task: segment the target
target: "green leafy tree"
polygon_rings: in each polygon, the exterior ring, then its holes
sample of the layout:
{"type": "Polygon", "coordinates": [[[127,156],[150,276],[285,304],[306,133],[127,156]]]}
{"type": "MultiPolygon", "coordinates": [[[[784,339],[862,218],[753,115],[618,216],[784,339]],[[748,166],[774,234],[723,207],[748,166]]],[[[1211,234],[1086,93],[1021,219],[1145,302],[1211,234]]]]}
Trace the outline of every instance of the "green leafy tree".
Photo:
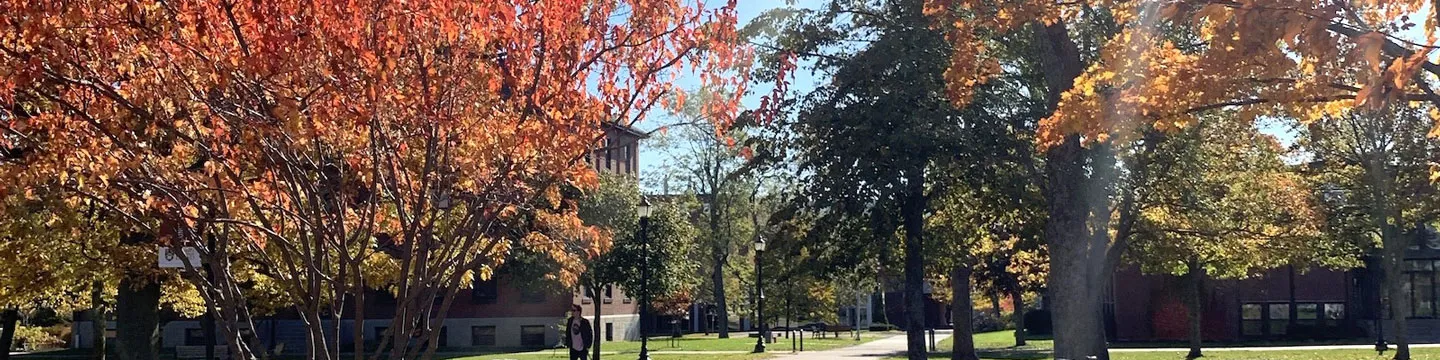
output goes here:
{"type": "Polygon", "coordinates": [[[707,255],[705,263],[706,287],[697,297],[708,299],[716,306],[720,338],[729,338],[729,319],[733,313],[747,311],[744,302],[733,301],[732,294],[746,294],[751,292],[743,287],[743,277],[751,271],[752,263],[748,258],[733,256],[747,248],[756,234],[751,216],[765,211],[755,205],[762,182],[755,177],[756,163],[749,131],[755,124],[755,118],[748,114],[738,117],[731,128],[719,131],[706,120],[707,113],[702,102],[693,100],[719,96],[714,91],[698,90],[685,96],[684,106],[670,112],[669,117],[674,123],[660,127],[656,149],[667,155],[659,167],[658,176],[647,179],[648,185],[666,194],[692,192],[701,205],[700,223],[705,230],[700,235],[707,255]]]}
{"type": "Polygon", "coordinates": [[[1432,199],[1437,192],[1432,175],[1432,161],[1439,148],[1435,140],[1425,135],[1433,124],[1420,109],[1398,106],[1376,110],[1359,109],[1319,120],[1306,127],[1304,147],[1314,153],[1320,169],[1317,181],[1331,201],[1327,203],[1327,210],[1331,216],[1330,229],[1334,234],[1361,240],[1359,245],[1378,258],[1372,264],[1384,273],[1382,299],[1395,314],[1391,317],[1394,342],[1398,345],[1396,359],[1408,359],[1407,319],[1413,312],[1402,278],[1404,259],[1404,252],[1411,238],[1407,233],[1440,219],[1440,210],[1432,199]]]}
{"type": "MultiPolygon", "coordinates": [[[[1157,144],[1152,165],[1157,175],[1147,187],[1129,256],[1146,273],[1180,276],[1184,279],[1190,342],[1189,358],[1202,357],[1203,282],[1208,278],[1237,279],[1253,276],[1265,270],[1287,265],[1306,267],[1325,266],[1343,269],[1357,266],[1355,248],[1350,243],[1322,236],[1323,218],[1313,192],[1303,175],[1283,162],[1284,150],[1276,139],[1242,122],[1208,121],[1170,136],[1157,144]]],[[[1230,116],[1224,112],[1209,116],[1230,116]]]]}
{"type": "MultiPolygon", "coordinates": [[[[693,298],[698,279],[699,264],[692,260],[699,253],[698,232],[691,222],[691,215],[698,209],[693,196],[682,196],[653,202],[652,212],[647,229],[648,244],[638,239],[639,225],[637,207],[641,200],[638,184],[632,176],[605,173],[600,175],[600,186],[581,197],[578,216],[589,226],[593,227],[605,238],[611,239],[609,250],[589,259],[581,282],[593,291],[610,286],[618,286],[633,295],[639,295],[642,289],[649,289],[652,300],[652,308],[664,309],[677,306],[682,308],[689,303],[680,300],[693,298]],[[642,281],[642,266],[649,264],[650,284],[642,281]]],[[[602,323],[599,318],[603,301],[594,301],[596,318],[594,331],[598,334],[602,323]]],[[[597,359],[600,347],[598,343],[593,350],[597,359]]]]}
{"type": "Polygon", "coordinates": [[[773,12],[745,29],[764,38],[765,46],[774,50],[765,57],[779,61],[775,74],[781,74],[787,60],[794,55],[813,64],[812,70],[828,79],[813,91],[800,96],[794,120],[787,130],[793,132],[794,158],[808,190],[805,196],[817,199],[816,203],[858,221],[872,220],[875,244],[884,248],[897,228],[904,229],[904,294],[909,355],[913,360],[925,357],[923,304],[925,230],[924,219],[933,186],[932,162],[944,161],[962,122],[959,112],[946,100],[943,75],[949,47],[939,32],[931,28],[918,1],[899,1],[856,3],[835,1],[819,10],[782,9],[773,12]]]}

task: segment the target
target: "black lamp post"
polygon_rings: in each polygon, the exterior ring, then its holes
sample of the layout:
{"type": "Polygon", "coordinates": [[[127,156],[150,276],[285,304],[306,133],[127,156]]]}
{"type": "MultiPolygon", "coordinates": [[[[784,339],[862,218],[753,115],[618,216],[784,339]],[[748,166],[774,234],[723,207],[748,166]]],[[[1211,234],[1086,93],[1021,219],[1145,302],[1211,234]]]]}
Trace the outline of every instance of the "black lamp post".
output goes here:
{"type": "Polygon", "coordinates": [[[761,260],[761,254],[765,251],[766,245],[763,237],[757,235],[757,239],[754,244],[756,268],[756,283],[757,321],[759,328],[757,335],[757,342],[754,349],[754,353],[764,353],[766,349],[765,339],[766,331],[763,309],[764,311],[763,277],[763,266],[761,260]]]}
{"type": "Polygon", "coordinates": [[[645,331],[645,327],[648,316],[650,301],[649,294],[650,296],[650,254],[648,233],[649,218],[651,214],[651,205],[647,198],[643,197],[637,207],[637,212],[639,216],[639,235],[642,247],[642,297],[641,301],[640,326],[639,332],[642,339],[642,345],[638,359],[641,360],[650,360],[648,353],[648,337],[645,331]]]}

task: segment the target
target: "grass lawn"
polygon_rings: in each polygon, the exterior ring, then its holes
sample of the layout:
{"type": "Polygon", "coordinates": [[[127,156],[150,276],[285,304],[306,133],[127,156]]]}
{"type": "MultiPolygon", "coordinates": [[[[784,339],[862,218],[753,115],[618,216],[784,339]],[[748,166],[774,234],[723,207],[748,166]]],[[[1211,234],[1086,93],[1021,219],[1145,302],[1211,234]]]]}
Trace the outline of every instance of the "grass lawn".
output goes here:
{"type": "MultiPolygon", "coordinates": [[[[654,360],[744,360],[768,358],[774,355],[790,352],[790,340],[783,337],[777,337],[776,342],[768,344],[769,354],[751,354],[756,340],[742,332],[729,339],[720,339],[714,336],[690,335],[676,340],[673,347],[669,337],[651,338],[649,345],[654,360]],[[738,351],[744,353],[704,354],[657,354],[653,352],[668,352],[673,351],[738,351]]],[[[491,360],[514,359],[519,360],[542,359],[568,359],[568,349],[542,350],[525,349],[521,350],[479,351],[471,352],[459,351],[438,353],[436,359],[477,360],[491,360]]],[[[825,350],[860,344],[885,337],[903,334],[903,332],[862,332],[860,341],[846,336],[817,339],[806,337],[805,351],[825,350]]],[[[614,341],[601,344],[602,357],[608,359],[634,359],[639,353],[640,341],[614,341]]],[[[89,351],[85,349],[68,349],[61,351],[15,357],[21,360],[68,360],[89,358],[89,351]]],[[[173,359],[173,354],[163,351],[163,358],[173,359]]]]}
{"type": "MultiPolygon", "coordinates": [[[[714,336],[688,335],[675,341],[675,345],[671,346],[670,337],[651,338],[649,345],[653,360],[680,360],[759,359],[766,358],[778,353],[789,353],[791,341],[782,337],[777,337],[776,342],[766,345],[770,353],[764,354],[749,354],[757,340],[742,334],[728,339],[720,339],[714,336]],[[654,352],[670,352],[673,351],[743,351],[748,353],[708,354],[658,354],[654,352]]],[[[463,360],[490,360],[513,359],[521,360],[538,359],[568,359],[568,352],[564,349],[557,350],[527,351],[473,355],[458,353],[445,354],[436,358],[463,360]]],[[[816,351],[856,345],[890,336],[904,334],[900,332],[862,332],[861,339],[857,340],[843,335],[839,338],[805,338],[805,351],[816,351]]],[[[629,359],[639,354],[640,341],[615,341],[601,343],[602,358],[629,359]]]]}

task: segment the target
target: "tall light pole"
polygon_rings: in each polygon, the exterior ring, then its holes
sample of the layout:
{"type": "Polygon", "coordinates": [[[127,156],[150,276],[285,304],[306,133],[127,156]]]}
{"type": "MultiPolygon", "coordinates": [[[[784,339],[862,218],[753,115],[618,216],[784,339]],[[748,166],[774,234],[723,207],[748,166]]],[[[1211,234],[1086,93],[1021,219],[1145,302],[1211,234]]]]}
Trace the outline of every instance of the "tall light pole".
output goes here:
{"type": "Polygon", "coordinates": [[[764,353],[766,349],[765,341],[766,329],[763,310],[764,310],[763,277],[763,265],[761,261],[761,254],[765,251],[766,245],[763,236],[757,236],[754,246],[755,252],[756,274],[756,283],[757,321],[759,328],[757,335],[757,342],[753,351],[755,353],[764,353]]]}
{"type": "Polygon", "coordinates": [[[648,316],[650,301],[650,247],[647,231],[648,233],[649,218],[651,214],[651,204],[643,195],[640,202],[637,207],[637,212],[639,216],[639,235],[642,247],[642,283],[641,290],[642,292],[639,335],[641,335],[642,343],[638,359],[641,360],[650,360],[648,353],[648,337],[645,331],[645,326],[648,316]]]}

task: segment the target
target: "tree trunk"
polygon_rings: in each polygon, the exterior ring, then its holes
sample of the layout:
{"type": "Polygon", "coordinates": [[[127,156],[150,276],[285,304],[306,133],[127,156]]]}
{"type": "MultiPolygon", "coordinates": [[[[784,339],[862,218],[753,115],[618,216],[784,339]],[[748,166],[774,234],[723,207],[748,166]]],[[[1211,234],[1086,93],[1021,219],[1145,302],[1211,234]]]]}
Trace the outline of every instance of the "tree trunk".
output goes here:
{"type": "Polygon", "coordinates": [[[989,298],[993,314],[997,320],[1004,320],[1003,313],[1001,308],[1000,291],[991,291],[989,294],[989,298]]]}
{"type": "Polygon", "coordinates": [[[118,319],[125,319],[117,322],[117,347],[119,358],[125,360],[147,360],[159,358],[158,350],[160,337],[159,326],[159,311],[161,291],[159,282],[142,279],[136,280],[131,276],[126,276],[121,280],[117,294],[116,314],[118,319]]]}
{"type": "Polygon", "coordinates": [[[1205,270],[1199,260],[1193,258],[1189,262],[1187,276],[1188,280],[1187,289],[1188,294],[1186,303],[1188,316],[1190,348],[1187,359],[1203,357],[1202,351],[1203,331],[1202,326],[1203,304],[1203,283],[1205,275],[1205,270]]]}
{"type": "Polygon", "coordinates": [[[1385,268],[1384,288],[1388,290],[1391,308],[1392,340],[1396,347],[1395,360],[1410,360],[1410,355],[1407,336],[1408,318],[1411,314],[1409,298],[1403,288],[1404,249],[1408,244],[1400,235],[1397,227],[1401,219],[1397,210],[1391,205],[1393,176],[1389,172],[1386,164],[1391,156],[1384,152],[1375,152],[1365,159],[1365,174],[1372,189],[1371,200],[1372,206],[1371,221],[1381,231],[1382,259],[1385,268]]]}
{"type": "Polygon", "coordinates": [[[723,274],[724,266],[724,262],[717,259],[711,273],[713,285],[714,296],[716,303],[716,322],[718,337],[722,339],[729,338],[728,319],[728,315],[725,292],[724,278],[723,274]]]}
{"type": "Polygon", "coordinates": [[[719,199],[718,186],[713,192],[712,190],[709,209],[709,220],[710,233],[713,250],[712,258],[714,262],[712,266],[711,276],[714,297],[716,304],[716,317],[718,325],[718,337],[722,339],[729,338],[727,301],[726,297],[724,279],[724,266],[727,259],[726,253],[730,250],[724,247],[723,242],[718,239],[720,235],[720,215],[718,205],[719,199]]]}
{"type": "Polygon", "coordinates": [[[1014,310],[1012,313],[1012,319],[1015,328],[1014,333],[1015,347],[1025,346],[1027,337],[1024,320],[1025,303],[1023,297],[1023,293],[1017,286],[1012,289],[1010,294],[1014,310]]]}
{"type": "Polygon", "coordinates": [[[1049,243],[1051,262],[1048,283],[1050,301],[1046,303],[1051,312],[1055,344],[1055,358],[1060,359],[1082,360],[1093,356],[1101,360],[1109,359],[1106,350],[1100,298],[1106,285],[1104,247],[1108,234],[1105,227],[1093,235],[1090,231],[1090,205],[1083,193],[1087,159],[1083,155],[1078,136],[1072,135],[1062,144],[1048,152],[1046,166],[1051,178],[1047,188],[1047,195],[1050,217],[1046,224],[1045,235],[1049,243]]]}
{"type": "MultiPolygon", "coordinates": [[[[594,318],[592,325],[593,330],[592,335],[592,349],[591,359],[596,360],[600,359],[601,345],[602,341],[601,322],[603,298],[603,294],[600,287],[591,286],[591,290],[594,294],[591,297],[593,302],[594,318]]],[[[575,315],[580,317],[580,314],[575,315]]]]}
{"type": "MultiPolygon", "coordinates": [[[[1398,245],[1392,248],[1392,243],[1387,241],[1385,250],[1386,256],[1385,286],[1389,293],[1390,306],[1392,310],[1391,323],[1392,327],[1391,338],[1396,350],[1394,360],[1410,360],[1407,329],[1408,319],[1412,312],[1408,295],[1404,290],[1402,277],[1403,271],[1403,245],[1398,245]]],[[[1387,226],[1387,230],[1381,232],[1393,236],[1393,226],[1387,226]]]]}
{"type": "Polygon", "coordinates": [[[106,322],[107,314],[104,306],[103,299],[104,283],[99,280],[92,280],[91,302],[92,306],[90,313],[92,321],[92,334],[93,338],[92,355],[93,359],[101,360],[105,359],[107,351],[106,340],[106,334],[107,326],[106,322]]]}
{"type": "Polygon", "coordinates": [[[925,200],[924,191],[924,175],[915,170],[910,171],[916,171],[907,177],[906,194],[901,209],[905,232],[905,281],[904,285],[905,311],[907,323],[907,348],[909,360],[925,360],[928,355],[925,338],[925,300],[923,291],[924,283],[924,240],[923,242],[925,200]]]}
{"type": "MultiPolygon", "coordinates": [[[[951,360],[978,360],[973,337],[973,306],[970,290],[970,281],[971,269],[963,264],[951,269],[952,305],[951,320],[953,324],[952,344],[953,348],[951,360]]],[[[994,302],[998,304],[998,299],[994,302]]]]}
{"type": "MultiPolygon", "coordinates": [[[[1050,248],[1051,266],[1048,282],[1048,290],[1052,300],[1046,303],[1051,310],[1055,344],[1055,358],[1081,360],[1093,356],[1100,360],[1108,360],[1100,299],[1108,280],[1108,221],[1092,235],[1090,211],[1102,207],[1108,208],[1108,200],[1103,204],[1090,203],[1097,199],[1109,199],[1093,192],[1087,172],[1087,163],[1078,134],[1067,134],[1063,142],[1046,151],[1045,173],[1047,183],[1044,190],[1047,200],[1049,219],[1046,224],[1044,234],[1050,248]]],[[[1064,21],[1047,25],[1036,23],[1032,26],[1037,39],[1036,43],[1047,92],[1047,112],[1052,113],[1058,106],[1061,94],[1073,88],[1075,80],[1084,70],[1077,45],[1070,38],[1064,21]]],[[[1109,220],[1109,211],[1096,218],[1109,220]]]]}
{"type": "Polygon", "coordinates": [[[8,309],[0,310],[0,351],[0,360],[6,360],[10,359],[9,353],[13,348],[13,340],[19,320],[19,313],[17,309],[8,309]]]}

